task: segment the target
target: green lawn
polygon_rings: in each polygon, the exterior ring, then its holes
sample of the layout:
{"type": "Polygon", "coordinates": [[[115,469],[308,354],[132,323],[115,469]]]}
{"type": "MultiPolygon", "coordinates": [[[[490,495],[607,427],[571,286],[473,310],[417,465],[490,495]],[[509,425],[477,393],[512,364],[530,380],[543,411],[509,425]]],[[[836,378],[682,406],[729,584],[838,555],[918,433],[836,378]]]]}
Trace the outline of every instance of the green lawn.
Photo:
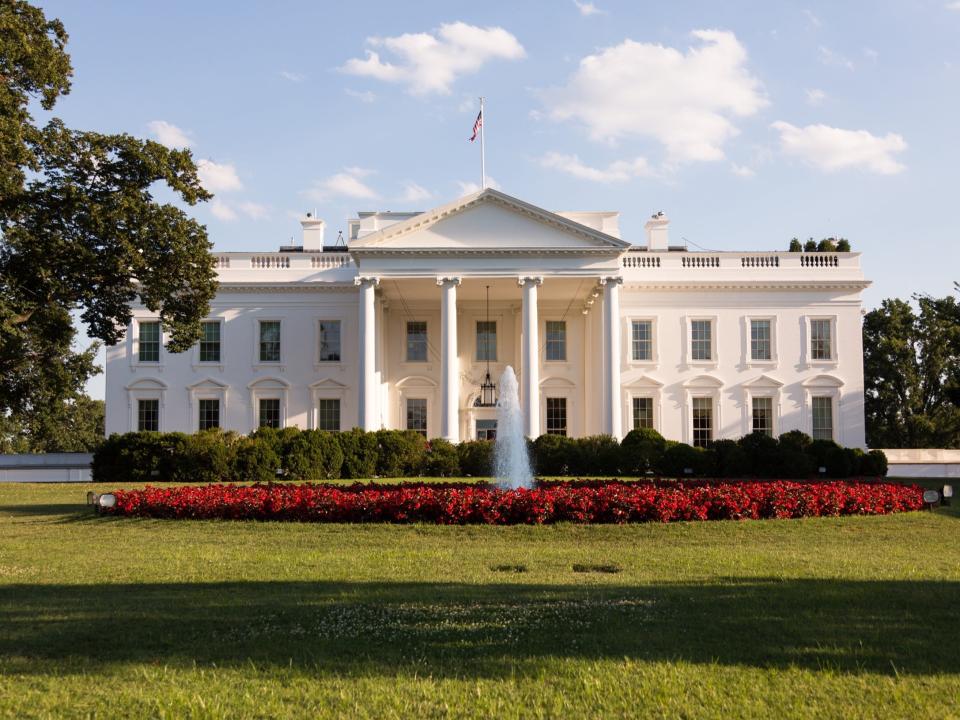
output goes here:
{"type": "Polygon", "coordinates": [[[82,504],[89,485],[0,485],[0,717],[509,717],[960,717],[960,507],[885,517],[619,526],[491,527],[378,526],[98,519],[82,504]]]}

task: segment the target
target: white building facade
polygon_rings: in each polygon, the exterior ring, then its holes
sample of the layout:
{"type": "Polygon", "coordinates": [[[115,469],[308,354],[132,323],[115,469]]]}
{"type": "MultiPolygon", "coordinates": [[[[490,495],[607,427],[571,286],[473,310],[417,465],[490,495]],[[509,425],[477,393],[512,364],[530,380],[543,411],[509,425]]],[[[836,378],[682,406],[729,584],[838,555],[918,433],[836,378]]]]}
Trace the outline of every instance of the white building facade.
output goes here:
{"type": "Polygon", "coordinates": [[[653,427],[667,438],[698,445],[759,430],[774,435],[796,429],[849,446],[865,446],[860,293],[866,286],[857,253],[693,252],[668,245],[668,220],[660,213],[647,221],[645,242],[634,245],[619,238],[617,212],[561,213],[547,211],[490,188],[421,213],[363,213],[349,224],[348,243],[325,248],[323,221],[308,217],[303,220],[303,246],[262,253],[217,253],[220,286],[199,344],[183,354],[167,353],[156,315],[137,306],[125,340],[106,351],[106,432],[139,430],[184,431],[220,427],[246,433],[261,425],[329,429],[412,429],[454,442],[495,435],[496,408],[482,401],[481,388],[488,368],[495,383],[508,364],[518,373],[526,434],[623,435],[634,427],[653,427]]]}

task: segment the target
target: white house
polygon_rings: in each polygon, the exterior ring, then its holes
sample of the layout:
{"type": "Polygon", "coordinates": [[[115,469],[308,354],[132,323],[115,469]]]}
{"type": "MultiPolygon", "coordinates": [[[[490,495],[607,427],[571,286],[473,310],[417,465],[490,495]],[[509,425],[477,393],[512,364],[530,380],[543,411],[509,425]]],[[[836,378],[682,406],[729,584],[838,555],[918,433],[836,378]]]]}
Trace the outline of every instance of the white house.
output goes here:
{"type": "Polygon", "coordinates": [[[203,340],[188,353],[168,353],[155,315],[138,306],[124,342],[107,349],[106,432],[146,429],[192,431],[214,425],[247,433],[261,424],[328,429],[409,428],[455,441],[494,435],[496,410],[480,397],[488,365],[495,384],[507,364],[518,372],[527,434],[564,433],[574,436],[605,433],[621,437],[633,427],[652,426],[668,438],[698,444],[760,430],[776,435],[794,428],[856,448],[865,445],[860,292],[867,287],[856,253],[692,252],[668,244],[668,219],[659,213],[646,222],[646,241],[637,245],[620,238],[617,212],[550,212],[490,188],[426,212],[365,212],[349,222],[347,245],[325,246],[323,220],[303,218],[303,245],[274,252],[217,254],[220,287],[204,326],[203,340]]]}

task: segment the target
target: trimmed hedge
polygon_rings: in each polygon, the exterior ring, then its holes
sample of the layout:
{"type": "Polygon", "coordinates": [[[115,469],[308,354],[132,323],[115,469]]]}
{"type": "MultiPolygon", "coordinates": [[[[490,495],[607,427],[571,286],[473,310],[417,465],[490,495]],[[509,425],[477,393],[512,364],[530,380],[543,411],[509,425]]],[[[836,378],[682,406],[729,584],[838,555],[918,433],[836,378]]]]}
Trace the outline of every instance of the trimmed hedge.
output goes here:
{"type": "MultiPolygon", "coordinates": [[[[470,441],[454,445],[443,439],[427,440],[413,431],[382,430],[368,433],[358,429],[337,433],[315,430],[261,428],[247,437],[215,430],[193,434],[141,432],[110,436],[93,455],[93,478],[100,482],[204,482],[353,479],[376,477],[461,476],[486,477],[492,474],[494,442],[470,441]]],[[[757,433],[735,440],[717,440],[706,449],[666,440],[653,429],[631,430],[621,443],[603,434],[578,439],[546,434],[528,443],[533,469],[540,476],[628,476],[736,478],[811,478],[883,477],[887,471],[887,459],[881,451],[844,448],[830,441],[814,441],[802,432],[792,431],[775,438],[757,433]]]]}

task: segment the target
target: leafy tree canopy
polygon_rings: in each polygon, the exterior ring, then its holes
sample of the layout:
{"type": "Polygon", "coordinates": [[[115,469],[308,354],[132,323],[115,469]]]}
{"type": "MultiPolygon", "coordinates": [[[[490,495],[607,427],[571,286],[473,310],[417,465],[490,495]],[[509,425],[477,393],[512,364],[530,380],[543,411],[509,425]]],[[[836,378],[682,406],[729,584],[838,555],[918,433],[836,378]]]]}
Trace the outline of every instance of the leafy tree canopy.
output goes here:
{"type": "Polygon", "coordinates": [[[92,452],[104,441],[104,402],[81,394],[68,401],[50,405],[24,415],[8,415],[0,418],[0,453],[11,453],[92,452]]]}
{"type": "Polygon", "coordinates": [[[71,311],[79,316],[89,336],[110,344],[120,341],[131,318],[130,304],[138,301],[159,314],[169,335],[168,348],[176,353],[188,349],[199,337],[200,325],[217,287],[206,229],[174,205],[157,203],[151,190],[162,182],[189,206],[212,197],[201,187],[191,153],[129,136],[73,130],[54,117],[40,127],[31,113],[34,104],[51,111],[58,97],[69,92],[72,68],[65,50],[67,35],[62,25],[23,0],[0,0],[0,325],[0,413],[37,411],[76,395],[86,380],[98,370],[94,362],[95,349],[74,350],[71,311]]]}

